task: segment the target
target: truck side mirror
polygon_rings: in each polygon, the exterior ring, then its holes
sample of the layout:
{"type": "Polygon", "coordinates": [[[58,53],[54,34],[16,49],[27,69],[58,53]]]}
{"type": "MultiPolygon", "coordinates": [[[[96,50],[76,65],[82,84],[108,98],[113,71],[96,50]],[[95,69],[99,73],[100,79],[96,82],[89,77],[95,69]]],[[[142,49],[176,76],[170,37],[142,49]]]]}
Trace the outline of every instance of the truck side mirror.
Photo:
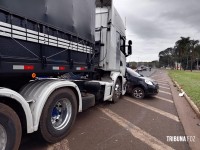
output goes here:
{"type": "Polygon", "coordinates": [[[128,42],[128,55],[131,55],[132,53],[132,41],[130,39],[128,42]]]}
{"type": "Polygon", "coordinates": [[[130,39],[128,42],[128,45],[132,46],[130,45],[132,45],[132,41],[130,39]]]}
{"type": "Polygon", "coordinates": [[[131,55],[132,53],[132,46],[128,46],[128,55],[131,55]]]}

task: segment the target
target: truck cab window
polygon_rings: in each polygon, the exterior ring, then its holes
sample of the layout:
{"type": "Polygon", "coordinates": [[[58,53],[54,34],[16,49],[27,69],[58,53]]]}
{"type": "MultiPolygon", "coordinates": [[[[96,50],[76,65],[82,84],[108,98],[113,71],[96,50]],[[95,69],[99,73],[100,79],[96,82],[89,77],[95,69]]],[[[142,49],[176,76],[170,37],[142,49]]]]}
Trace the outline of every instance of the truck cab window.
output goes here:
{"type": "Polygon", "coordinates": [[[120,49],[123,53],[124,55],[125,53],[125,40],[122,36],[120,39],[120,49]]]}
{"type": "Polygon", "coordinates": [[[125,54],[125,38],[124,37],[120,35],[121,34],[117,32],[116,41],[117,39],[117,48],[121,50],[120,51],[124,54],[125,54]]]}

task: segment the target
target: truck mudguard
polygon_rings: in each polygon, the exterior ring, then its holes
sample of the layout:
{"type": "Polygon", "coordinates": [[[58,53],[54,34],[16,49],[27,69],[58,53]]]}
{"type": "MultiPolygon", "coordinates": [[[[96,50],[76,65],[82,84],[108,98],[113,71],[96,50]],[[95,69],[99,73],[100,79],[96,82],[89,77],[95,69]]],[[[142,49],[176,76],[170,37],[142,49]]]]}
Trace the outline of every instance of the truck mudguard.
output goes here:
{"type": "Polygon", "coordinates": [[[66,80],[58,79],[40,79],[42,80],[38,80],[30,82],[30,83],[23,87],[23,88],[20,92],[20,93],[26,100],[31,102],[30,104],[30,108],[32,112],[33,117],[34,131],[37,131],[40,119],[41,114],[45,104],[48,99],[48,98],[56,89],[63,88],[69,88],[73,89],[73,90],[77,96],[78,104],[78,110],[76,111],[81,112],[82,110],[82,100],[80,91],[78,87],[75,83],[66,80]]]}
{"type": "Polygon", "coordinates": [[[27,122],[26,121],[27,127],[27,133],[31,133],[34,132],[33,126],[33,122],[32,115],[28,102],[18,93],[10,89],[6,88],[0,88],[0,96],[3,97],[7,97],[13,100],[14,101],[16,101],[21,104],[22,107],[25,113],[26,118],[27,122]]]}

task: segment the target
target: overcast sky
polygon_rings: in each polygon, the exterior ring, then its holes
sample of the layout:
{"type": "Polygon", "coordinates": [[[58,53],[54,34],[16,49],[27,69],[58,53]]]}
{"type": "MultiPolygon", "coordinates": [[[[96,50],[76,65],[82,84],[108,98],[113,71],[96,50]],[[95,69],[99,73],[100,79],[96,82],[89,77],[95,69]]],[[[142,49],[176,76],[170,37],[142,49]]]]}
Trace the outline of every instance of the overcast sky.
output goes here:
{"type": "Polygon", "coordinates": [[[200,40],[200,0],[114,0],[115,6],[123,19],[124,21],[126,17],[127,26],[126,24],[127,31],[126,29],[127,39],[133,40],[133,54],[128,57],[128,61],[147,61],[158,60],[158,53],[163,50],[169,47],[173,47],[175,42],[180,39],[181,36],[186,37],[190,36],[192,40],[193,39],[200,40]]]}

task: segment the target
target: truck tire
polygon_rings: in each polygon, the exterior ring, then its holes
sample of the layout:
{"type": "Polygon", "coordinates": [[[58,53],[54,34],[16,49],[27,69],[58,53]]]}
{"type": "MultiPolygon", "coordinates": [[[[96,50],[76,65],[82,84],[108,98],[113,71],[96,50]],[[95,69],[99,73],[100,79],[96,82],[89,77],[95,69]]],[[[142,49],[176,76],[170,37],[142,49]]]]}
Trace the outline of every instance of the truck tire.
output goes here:
{"type": "Polygon", "coordinates": [[[115,84],[114,89],[114,90],[112,98],[112,102],[114,103],[118,102],[121,97],[122,91],[122,87],[121,82],[118,78],[115,84]]]}
{"type": "Polygon", "coordinates": [[[15,111],[8,106],[4,104],[0,103],[0,150],[18,150],[19,146],[21,141],[22,131],[20,120],[18,116],[15,111]]]}
{"type": "Polygon", "coordinates": [[[41,115],[39,129],[40,127],[40,132],[44,140],[50,143],[54,143],[59,141],[67,136],[73,124],[74,124],[77,112],[77,102],[76,97],[74,93],[71,89],[65,88],[61,89],[59,89],[53,92],[49,97],[43,109],[43,111],[41,115]]]}

